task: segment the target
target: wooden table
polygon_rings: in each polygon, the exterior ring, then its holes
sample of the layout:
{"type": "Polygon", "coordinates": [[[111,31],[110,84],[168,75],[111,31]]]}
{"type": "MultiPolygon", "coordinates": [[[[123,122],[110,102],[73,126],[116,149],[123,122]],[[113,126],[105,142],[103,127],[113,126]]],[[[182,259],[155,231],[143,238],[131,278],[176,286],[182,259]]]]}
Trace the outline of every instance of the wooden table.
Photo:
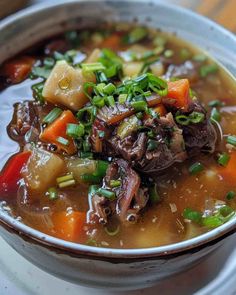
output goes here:
{"type": "Polygon", "coordinates": [[[180,5],[197,12],[210,18],[217,22],[229,30],[230,30],[235,33],[236,33],[236,0],[169,0],[165,2],[170,2],[175,4],[180,5]]]}

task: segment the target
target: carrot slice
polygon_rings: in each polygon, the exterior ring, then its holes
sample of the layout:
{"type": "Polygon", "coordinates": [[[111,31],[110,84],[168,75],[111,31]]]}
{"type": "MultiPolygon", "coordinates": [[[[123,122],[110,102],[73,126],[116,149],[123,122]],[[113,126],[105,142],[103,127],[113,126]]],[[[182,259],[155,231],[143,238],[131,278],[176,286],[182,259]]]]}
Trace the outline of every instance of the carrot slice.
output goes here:
{"type": "Polygon", "coordinates": [[[106,48],[112,49],[114,50],[119,48],[121,39],[119,35],[117,34],[113,34],[108,37],[102,42],[101,47],[106,48]]]}
{"type": "Polygon", "coordinates": [[[172,104],[176,107],[179,108],[187,109],[190,101],[189,92],[190,88],[189,81],[188,79],[182,79],[172,82],[168,82],[168,91],[167,98],[170,98],[175,100],[176,101],[172,104]]]}
{"type": "Polygon", "coordinates": [[[72,123],[78,123],[78,121],[70,110],[66,110],[52,123],[47,127],[44,130],[40,136],[40,139],[43,141],[49,142],[56,145],[59,149],[63,150],[67,153],[69,154],[73,154],[75,153],[77,149],[75,144],[72,138],[68,137],[66,134],[67,124],[72,123]],[[66,138],[64,139],[68,140],[68,145],[65,145],[57,141],[59,137],[66,138]]]}
{"type": "Polygon", "coordinates": [[[219,167],[218,170],[219,174],[226,180],[229,180],[231,183],[231,181],[235,183],[236,181],[236,152],[232,152],[230,155],[230,159],[226,167],[219,167]]]}
{"type": "MultiPolygon", "coordinates": [[[[155,107],[151,109],[160,115],[158,116],[162,116],[166,115],[167,112],[163,104],[160,104],[155,107]]],[[[151,117],[150,116],[149,114],[145,114],[143,118],[145,120],[146,120],[151,117]]]]}
{"type": "Polygon", "coordinates": [[[52,214],[52,219],[54,236],[55,236],[61,239],[66,240],[73,242],[77,242],[79,238],[80,241],[83,234],[83,228],[86,222],[86,214],[85,212],[73,211],[69,213],[62,211],[64,212],[56,212],[52,214]]]}
{"type": "Polygon", "coordinates": [[[6,75],[13,84],[18,83],[26,79],[34,63],[34,59],[30,57],[26,56],[22,56],[22,57],[11,60],[3,65],[3,73],[5,77],[6,75]]]}

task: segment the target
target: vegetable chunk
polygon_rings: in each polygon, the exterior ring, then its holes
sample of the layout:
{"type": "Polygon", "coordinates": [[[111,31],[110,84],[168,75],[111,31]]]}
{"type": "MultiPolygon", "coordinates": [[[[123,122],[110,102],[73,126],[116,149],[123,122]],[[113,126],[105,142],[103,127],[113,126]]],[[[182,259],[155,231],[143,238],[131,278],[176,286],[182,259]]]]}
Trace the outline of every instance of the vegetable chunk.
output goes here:
{"type": "Polygon", "coordinates": [[[36,191],[38,192],[42,192],[46,191],[48,187],[53,186],[56,182],[56,178],[63,172],[65,168],[65,164],[63,160],[58,156],[54,154],[39,148],[35,148],[32,153],[25,167],[22,171],[22,175],[28,188],[32,192],[36,191]]]}
{"type": "Polygon", "coordinates": [[[66,106],[74,111],[78,110],[84,106],[88,102],[88,98],[86,96],[83,91],[83,84],[86,82],[95,82],[95,78],[94,74],[84,76],[81,69],[75,69],[71,66],[65,61],[58,61],[54,67],[44,86],[42,94],[45,99],[50,102],[54,104],[58,104],[66,106]]]}

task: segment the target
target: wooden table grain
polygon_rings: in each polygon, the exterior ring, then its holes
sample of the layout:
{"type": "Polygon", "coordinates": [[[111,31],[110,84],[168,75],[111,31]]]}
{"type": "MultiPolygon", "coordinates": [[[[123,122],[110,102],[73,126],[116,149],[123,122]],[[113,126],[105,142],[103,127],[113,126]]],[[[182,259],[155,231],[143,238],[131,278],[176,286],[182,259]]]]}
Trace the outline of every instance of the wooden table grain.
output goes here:
{"type": "Polygon", "coordinates": [[[236,0],[168,0],[162,2],[168,2],[176,4],[185,7],[194,11],[200,14],[205,15],[234,33],[236,33],[236,0]]]}

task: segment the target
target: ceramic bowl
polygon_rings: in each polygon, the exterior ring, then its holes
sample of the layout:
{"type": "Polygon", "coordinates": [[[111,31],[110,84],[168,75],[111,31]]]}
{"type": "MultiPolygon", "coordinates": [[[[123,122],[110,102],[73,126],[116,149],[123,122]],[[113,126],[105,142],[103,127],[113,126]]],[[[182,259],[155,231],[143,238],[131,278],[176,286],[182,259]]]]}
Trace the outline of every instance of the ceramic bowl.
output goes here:
{"type": "MultiPolygon", "coordinates": [[[[4,210],[0,210],[0,231],[2,236],[13,248],[27,259],[44,270],[61,278],[75,283],[98,288],[107,288],[119,290],[136,289],[154,285],[157,281],[179,272],[186,270],[199,262],[223,244],[225,239],[236,232],[236,219],[232,220],[218,228],[195,238],[175,244],[165,246],[143,249],[115,249],[99,248],[63,241],[43,234],[19,222],[7,214],[4,210]]],[[[100,22],[109,21],[137,22],[166,31],[175,33],[182,38],[207,51],[227,68],[232,74],[236,75],[236,37],[213,22],[190,11],[156,1],[91,1],[85,0],[75,1],[67,0],[29,8],[10,17],[0,23],[0,62],[6,59],[41,39],[74,27],[85,27],[89,24],[96,25],[100,22]]]]}

